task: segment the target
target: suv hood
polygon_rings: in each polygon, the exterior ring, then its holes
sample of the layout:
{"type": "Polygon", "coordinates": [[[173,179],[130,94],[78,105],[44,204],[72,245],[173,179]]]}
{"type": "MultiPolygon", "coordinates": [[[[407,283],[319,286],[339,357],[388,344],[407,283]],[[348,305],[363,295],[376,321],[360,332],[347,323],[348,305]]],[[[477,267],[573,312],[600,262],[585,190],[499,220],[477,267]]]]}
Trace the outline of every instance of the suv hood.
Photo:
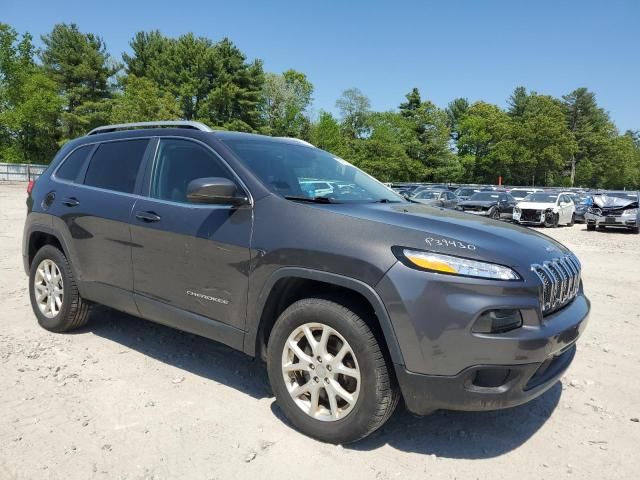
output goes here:
{"type": "Polygon", "coordinates": [[[384,242],[390,247],[395,245],[481,260],[514,267],[518,266],[528,269],[531,264],[538,263],[569,253],[568,249],[558,242],[536,231],[520,226],[441,208],[418,204],[356,204],[314,205],[314,207],[349,217],[342,226],[334,225],[345,232],[370,231],[362,241],[364,246],[366,241],[384,242]],[[358,220],[381,224],[373,229],[370,223],[365,230],[358,220]]]}

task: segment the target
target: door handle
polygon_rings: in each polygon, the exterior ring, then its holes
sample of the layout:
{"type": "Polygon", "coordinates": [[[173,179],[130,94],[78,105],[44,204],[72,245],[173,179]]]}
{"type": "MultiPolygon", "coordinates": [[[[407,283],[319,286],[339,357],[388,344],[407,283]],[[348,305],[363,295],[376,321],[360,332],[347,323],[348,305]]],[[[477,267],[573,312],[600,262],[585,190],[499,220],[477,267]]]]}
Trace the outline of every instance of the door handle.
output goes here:
{"type": "Polygon", "coordinates": [[[147,211],[137,211],[135,215],[137,219],[148,223],[160,221],[161,217],[153,212],[147,211]]]}
{"type": "Polygon", "coordinates": [[[67,197],[63,199],[62,203],[67,206],[69,207],[73,207],[78,206],[80,202],[74,197],[67,197]]]}

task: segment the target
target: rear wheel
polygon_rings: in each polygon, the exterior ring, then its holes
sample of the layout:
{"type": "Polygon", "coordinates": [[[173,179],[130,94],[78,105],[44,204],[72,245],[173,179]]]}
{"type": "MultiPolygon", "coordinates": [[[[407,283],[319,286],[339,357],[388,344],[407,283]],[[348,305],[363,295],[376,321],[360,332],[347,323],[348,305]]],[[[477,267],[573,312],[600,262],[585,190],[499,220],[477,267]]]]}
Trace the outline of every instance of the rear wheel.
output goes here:
{"type": "Polygon", "coordinates": [[[571,219],[569,223],[568,222],[568,226],[573,226],[575,222],[575,213],[572,213],[571,219]]]}
{"type": "Polygon", "coordinates": [[[30,298],[33,310],[39,323],[43,328],[55,332],[63,332],[79,328],[85,325],[88,319],[88,303],[81,298],[68,260],[60,250],[51,245],[45,245],[36,254],[32,262],[30,270],[30,298]]]}
{"type": "Polygon", "coordinates": [[[363,438],[381,426],[391,415],[398,401],[399,395],[390,366],[385,357],[376,338],[364,319],[353,310],[329,299],[309,298],[294,303],[281,314],[273,328],[269,341],[267,357],[269,378],[278,403],[286,416],[296,428],[305,434],[322,441],[334,443],[349,443],[363,438]]]}

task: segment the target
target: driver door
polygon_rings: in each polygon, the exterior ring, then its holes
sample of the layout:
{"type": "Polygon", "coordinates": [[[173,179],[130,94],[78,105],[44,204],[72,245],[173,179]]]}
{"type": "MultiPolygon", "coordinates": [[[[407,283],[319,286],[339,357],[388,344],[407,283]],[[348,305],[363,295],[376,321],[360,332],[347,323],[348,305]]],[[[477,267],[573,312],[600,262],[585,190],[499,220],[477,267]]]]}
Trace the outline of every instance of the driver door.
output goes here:
{"type": "Polygon", "coordinates": [[[186,196],[187,184],[196,178],[221,177],[231,179],[242,189],[239,180],[215,152],[200,142],[182,138],[160,138],[152,171],[148,197],[137,200],[133,208],[131,226],[134,290],[137,304],[142,316],[166,323],[161,317],[171,309],[159,308],[162,304],[244,330],[252,224],[252,206],[215,205],[190,203],[186,196]]]}

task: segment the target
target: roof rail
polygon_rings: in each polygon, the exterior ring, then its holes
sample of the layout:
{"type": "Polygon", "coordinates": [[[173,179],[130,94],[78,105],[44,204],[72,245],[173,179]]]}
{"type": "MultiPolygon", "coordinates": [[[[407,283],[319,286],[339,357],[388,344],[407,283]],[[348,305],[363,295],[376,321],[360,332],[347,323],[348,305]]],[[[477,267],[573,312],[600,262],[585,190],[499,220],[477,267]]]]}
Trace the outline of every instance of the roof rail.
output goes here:
{"type": "Polygon", "coordinates": [[[179,120],[177,121],[158,121],[130,123],[108,125],[97,127],[88,132],[86,136],[102,133],[107,133],[122,130],[129,130],[141,128],[149,128],[168,127],[194,129],[206,132],[212,132],[213,130],[203,123],[194,121],[185,121],[179,120]]]}

